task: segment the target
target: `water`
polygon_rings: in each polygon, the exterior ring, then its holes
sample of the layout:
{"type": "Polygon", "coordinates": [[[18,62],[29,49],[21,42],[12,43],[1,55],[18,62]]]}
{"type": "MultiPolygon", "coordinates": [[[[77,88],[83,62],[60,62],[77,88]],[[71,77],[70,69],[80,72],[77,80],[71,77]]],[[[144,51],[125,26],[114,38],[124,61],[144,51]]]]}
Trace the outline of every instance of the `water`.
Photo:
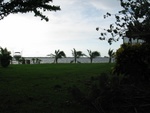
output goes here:
{"type": "MultiPolygon", "coordinates": [[[[35,58],[36,59],[37,58],[41,60],[40,64],[41,63],[42,64],[46,63],[44,64],[49,63],[53,63],[54,62],[54,58],[46,57],[25,57],[24,56],[25,60],[30,60],[31,64],[33,63],[32,59],[35,58]]],[[[98,57],[93,59],[93,63],[106,63],[110,60],[109,59],[108,57],[98,57]]],[[[70,57],[66,58],[58,59],[58,63],[70,63],[73,59],[73,57],[70,57]]],[[[90,59],[85,57],[81,58],[79,58],[76,60],[82,63],[90,63],[90,59]]],[[[13,60],[13,63],[16,64],[17,62],[13,60]]]]}

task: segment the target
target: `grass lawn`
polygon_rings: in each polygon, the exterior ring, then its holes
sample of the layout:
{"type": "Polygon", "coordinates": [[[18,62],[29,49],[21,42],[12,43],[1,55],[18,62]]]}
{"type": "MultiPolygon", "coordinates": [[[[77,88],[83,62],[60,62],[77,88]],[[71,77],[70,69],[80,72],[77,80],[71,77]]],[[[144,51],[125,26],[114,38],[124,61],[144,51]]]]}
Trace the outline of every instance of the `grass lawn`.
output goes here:
{"type": "Polygon", "coordinates": [[[68,91],[69,88],[75,86],[79,87],[84,93],[88,92],[88,88],[86,84],[88,80],[90,80],[91,77],[95,77],[100,75],[100,73],[105,72],[110,72],[110,71],[114,64],[102,63],[98,64],[41,64],[35,65],[11,65],[7,68],[4,68],[0,67],[0,113],[94,113],[82,106],[84,105],[70,103],[73,101],[71,94],[68,91]]]}

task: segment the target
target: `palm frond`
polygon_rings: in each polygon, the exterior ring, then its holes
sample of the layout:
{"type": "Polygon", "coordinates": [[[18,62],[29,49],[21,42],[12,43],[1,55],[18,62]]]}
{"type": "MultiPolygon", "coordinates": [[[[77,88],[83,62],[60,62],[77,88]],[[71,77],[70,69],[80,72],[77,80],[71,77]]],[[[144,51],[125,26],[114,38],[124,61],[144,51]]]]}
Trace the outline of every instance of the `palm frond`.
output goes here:
{"type": "Polygon", "coordinates": [[[65,55],[64,51],[60,51],[59,54],[60,56],[65,57],[66,57],[66,53],[65,55]]]}
{"type": "Polygon", "coordinates": [[[94,58],[100,56],[100,53],[98,51],[94,51],[93,53],[92,51],[92,55],[94,58]]]}
{"type": "Polygon", "coordinates": [[[57,55],[54,54],[50,54],[49,56],[53,58],[57,55]]]}
{"type": "Polygon", "coordinates": [[[109,49],[108,52],[109,57],[111,57],[115,55],[115,51],[114,53],[113,49],[109,49]]]}
{"type": "Polygon", "coordinates": [[[77,58],[79,58],[83,56],[87,56],[83,53],[81,52],[83,51],[77,51],[76,54],[77,54],[77,58]]]}
{"type": "Polygon", "coordinates": [[[75,58],[76,54],[76,51],[73,47],[72,54],[75,58]]]}
{"type": "Polygon", "coordinates": [[[94,58],[100,56],[100,52],[96,51],[91,52],[93,51],[90,50],[87,50],[89,55],[88,57],[90,58],[94,58]]]}

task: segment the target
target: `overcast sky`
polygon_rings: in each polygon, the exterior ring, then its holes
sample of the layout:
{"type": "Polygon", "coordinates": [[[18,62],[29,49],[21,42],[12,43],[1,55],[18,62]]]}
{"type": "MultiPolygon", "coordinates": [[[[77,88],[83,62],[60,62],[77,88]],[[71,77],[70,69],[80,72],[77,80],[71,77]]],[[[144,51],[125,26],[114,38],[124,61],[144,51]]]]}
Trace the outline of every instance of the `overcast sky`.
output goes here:
{"type": "Polygon", "coordinates": [[[11,51],[13,56],[13,52],[22,52],[22,57],[44,57],[51,53],[54,53],[54,51],[59,49],[64,51],[67,56],[72,56],[72,51],[74,47],[78,51],[83,51],[87,55],[87,49],[94,51],[99,51],[101,54],[101,56],[108,56],[108,51],[110,48],[115,50],[120,47],[122,40],[118,42],[111,45],[108,44],[107,41],[99,41],[100,32],[96,31],[96,27],[100,27],[101,29],[106,28],[113,22],[113,18],[105,19],[102,16],[108,12],[115,13],[120,9],[119,0],[53,0],[53,4],[61,7],[61,11],[53,12],[49,12],[45,13],[49,16],[49,22],[41,21],[39,17],[34,17],[32,13],[26,14],[14,14],[10,15],[2,20],[0,20],[0,46],[4,48],[7,47],[7,49],[11,51]]]}

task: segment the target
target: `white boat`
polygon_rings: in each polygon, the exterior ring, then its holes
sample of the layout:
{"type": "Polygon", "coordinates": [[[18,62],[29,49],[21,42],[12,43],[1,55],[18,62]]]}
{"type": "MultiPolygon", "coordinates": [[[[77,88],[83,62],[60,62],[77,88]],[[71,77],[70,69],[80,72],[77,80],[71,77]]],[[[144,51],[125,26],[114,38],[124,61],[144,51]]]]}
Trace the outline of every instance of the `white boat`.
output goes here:
{"type": "Polygon", "coordinates": [[[22,54],[21,56],[21,52],[14,52],[13,58],[14,57],[20,57],[21,59],[22,54]]]}

